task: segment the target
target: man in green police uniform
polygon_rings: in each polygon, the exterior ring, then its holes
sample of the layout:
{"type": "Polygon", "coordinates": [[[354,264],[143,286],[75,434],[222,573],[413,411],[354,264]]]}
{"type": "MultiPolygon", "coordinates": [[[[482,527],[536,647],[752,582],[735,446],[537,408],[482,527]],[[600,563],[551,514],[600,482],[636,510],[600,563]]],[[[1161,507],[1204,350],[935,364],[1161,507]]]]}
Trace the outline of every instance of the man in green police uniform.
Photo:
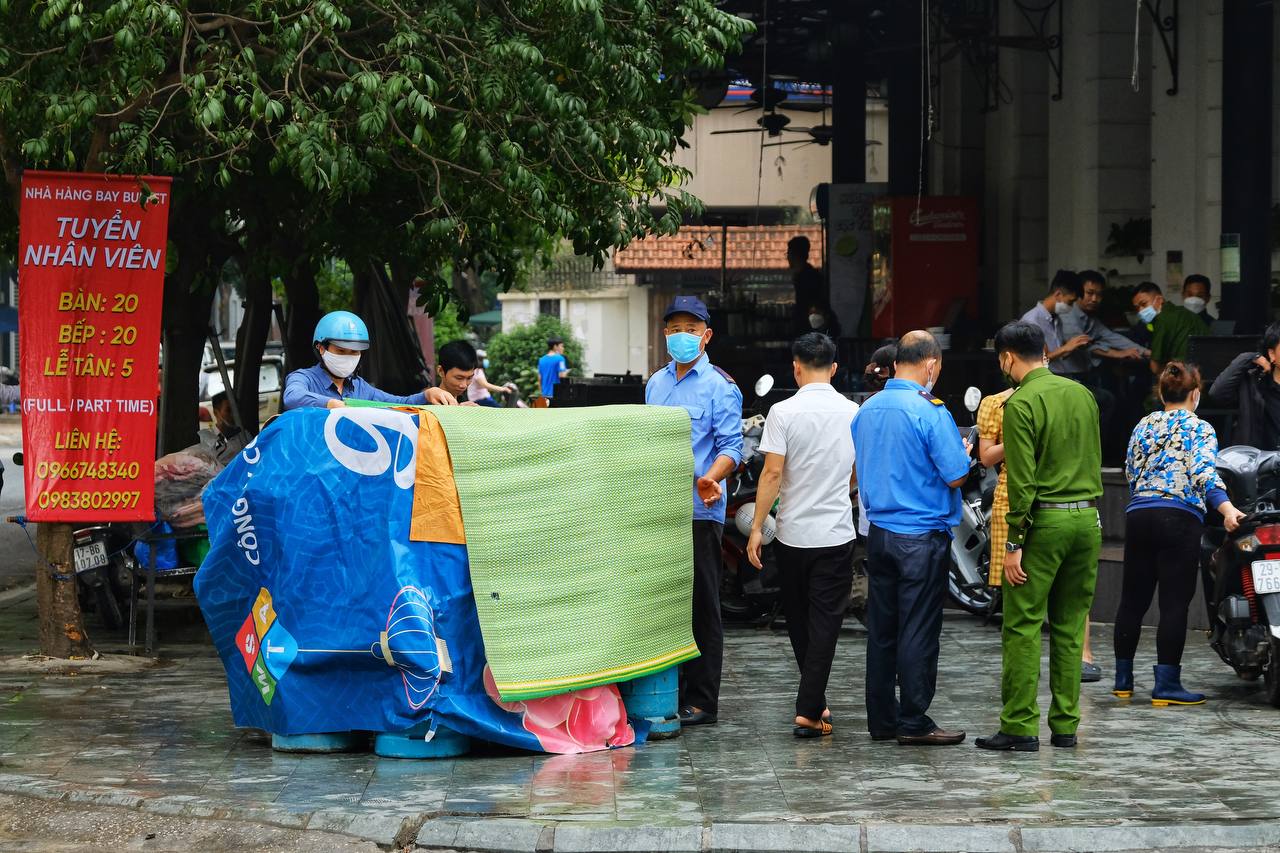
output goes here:
{"type": "Polygon", "coordinates": [[[1037,702],[1041,653],[1041,627],[1048,618],[1050,641],[1050,682],[1052,702],[1048,717],[1054,747],[1074,747],[1080,718],[1079,701],[1083,631],[1094,594],[1102,532],[1096,505],[1102,493],[1099,415],[1093,396],[1083,385],[1053,374],[1043,365],[1044,338],[1039,328],[1023,321],[1004,326],[994,339],[1002,371],[1018,388],[1005,405],[1003,431],[1009,500],[1009,534],[1004,569],[1002,708],[999,733],[976,741],[978,747],[995,750],[1036,751],[1039,747],[1039,708],[1037,702]]]}
{"type": "Polygon", "coordinates": [[[1153,374],[1158,376],[1169,361],[1186,359],[1189,337],[1196,335],[1208,335],[1209,327],[1201,317],[1183,307],[1166,302],[1158,285],[1152,282],[1144,282],[1136,288],[1132,301],[1133,306],[1142,322],[1148,324],[1152,332],[1150,368],[1153,374]]]}

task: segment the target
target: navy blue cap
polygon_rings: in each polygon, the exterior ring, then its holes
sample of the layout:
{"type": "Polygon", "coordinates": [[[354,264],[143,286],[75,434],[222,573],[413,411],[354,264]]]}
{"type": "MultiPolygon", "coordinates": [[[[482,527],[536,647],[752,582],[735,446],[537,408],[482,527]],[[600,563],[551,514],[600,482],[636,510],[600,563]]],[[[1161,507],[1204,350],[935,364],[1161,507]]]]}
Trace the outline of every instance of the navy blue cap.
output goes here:
{"type": "Polygon", "coordinates": [[[676,313],[685,313],[696,317],[705,323],[710,324],[709,311],[703,302],[695,296],[679,295],[674,298],[663,317],[664,322],[676,313]]]}

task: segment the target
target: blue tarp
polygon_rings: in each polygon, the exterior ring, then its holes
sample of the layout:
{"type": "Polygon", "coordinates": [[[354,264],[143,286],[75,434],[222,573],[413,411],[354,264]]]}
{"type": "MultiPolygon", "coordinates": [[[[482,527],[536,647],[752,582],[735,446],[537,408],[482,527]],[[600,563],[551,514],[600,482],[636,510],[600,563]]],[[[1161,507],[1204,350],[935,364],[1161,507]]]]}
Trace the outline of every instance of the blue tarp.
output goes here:
{"type": "Polygon", "coordinates": [[[195,579],[196,594],[226,671],[235,724],[283,734],[353,731],[404,731],[426,720],[478,738],[533,750],[578,751],[642,739],[645,723],[618,718],[609,736],[592,745],[590,736],[616,716],[614,686],[554,698],[550,705],[497,704],[486,690],[486,662],[463,545],[409,542],[418,417],[387,409],[304,409],[285,413],[239,454],[207,489],[204,498],[211,548],[195,579]]]}

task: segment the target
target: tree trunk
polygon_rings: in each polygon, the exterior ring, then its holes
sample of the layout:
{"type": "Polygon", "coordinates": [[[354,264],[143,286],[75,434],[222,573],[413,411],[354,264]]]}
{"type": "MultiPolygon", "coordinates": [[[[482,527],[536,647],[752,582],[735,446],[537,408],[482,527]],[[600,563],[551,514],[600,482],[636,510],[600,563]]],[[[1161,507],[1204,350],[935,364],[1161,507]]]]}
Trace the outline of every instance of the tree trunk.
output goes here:
{"type": "Polygon", "coordinates": [[[471,266],[459,270],[456,266],[452,278],[453,290],[462,305],[466,307],[469,314],[475,314],[484,312],[490,309],[483,291],[480,275],[471,266]]]}
{"type": "Polygon", "coordinates": [[[237,337],[234,387],[243,427],[255,436],[259,430],[259,377],[266,341],[270,331],[273,301],[270,276],[262,261],[250,261],[245,277],[246,300],[245,311],[237,337]]]}
{"type": "Polygon", "coordinates": [[[299,262],[285,280],[286,300],[286,336],[287,340],[285,372],[313,366],[316,359],[312,342],[315,327],[321,315],[318,289],[316,279],[315,270],[311,264],[299,262]]]}
{"type": "Polygon", "coordinates": [[[161,396],[164,401],[164,417],[160,425],[160,453],[169,453],[197,443],[199,426],[199,376],[204,349],[208,336],[208,322],[214,294],[213,288],[196,288],[196,270],[184,260],[166,282],[163,315],[163,341],[166,369],[161,378],[161,396]]]}
{"type": "Polygon", "coordinates": [[[40,652],[45,655],[59,658],[90,657],[95,652],[85,631],[77,593],[77,587],[72,556],[72,525],[64,523],[43,523],[38,525],[36,579],[40,652]],[[64,578],[55,578],[54,573],[64,578]]]}
{"type": "Polygon", "coordinates": [[[160,450],[165,453],[183,449],[197,442],[199,426],[199,377],[205,344],[207,340],[212,306],[224,265],[238,248],[218,226],[225,214],[214,202],[207,209],[191,198],[175,195],[170,218],[170,239],[177,252],[178,266],[165,280],[163,315],[163,338],[167,369],[162,376],[161,389],[163,417],[160,424],[160,450]]]}

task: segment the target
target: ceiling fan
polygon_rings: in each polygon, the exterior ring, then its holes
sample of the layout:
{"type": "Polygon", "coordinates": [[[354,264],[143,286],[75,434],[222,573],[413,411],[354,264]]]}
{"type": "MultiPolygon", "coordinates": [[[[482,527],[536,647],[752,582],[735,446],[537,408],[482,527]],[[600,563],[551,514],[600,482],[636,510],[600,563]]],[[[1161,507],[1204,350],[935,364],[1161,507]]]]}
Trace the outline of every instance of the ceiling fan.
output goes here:
{"type": "Polygon", "coordinates": [[[793,132],[802,132],[808,129],[790,129],[786,127],[792,122],[788,116],[769,111],[759,117],[755,123],[758,127],[711,131],[711,135],[750,133],[766,132],[771,137],[779,137],[784,131],[793,132]]]}
{"type": "Polygon", "coordinates": [[[781,142],[764,143],[764,147],[773,147],[785,145],[807,145],[816,144],[824,147],[830,144],[834,134],[832,126],[824,123],[808,128],[787,128],[788,132],[806,132],[810,138],[806,140],[798,139],[781,142]]]}

